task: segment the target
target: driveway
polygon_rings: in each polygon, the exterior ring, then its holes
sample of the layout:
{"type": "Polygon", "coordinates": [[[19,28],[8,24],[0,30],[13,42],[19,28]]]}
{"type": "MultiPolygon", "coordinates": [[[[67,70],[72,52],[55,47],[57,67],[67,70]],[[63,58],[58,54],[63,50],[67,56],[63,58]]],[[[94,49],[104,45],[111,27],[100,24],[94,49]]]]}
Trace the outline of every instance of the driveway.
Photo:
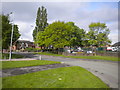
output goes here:
{"type": "MultiPolygon", "coordinates": [[[[86,69],[98,77],[108,85],[112,88],[118,88],[119,85],[118,84],[118,62],[107,61],[99,60],[95,60],[79,59],[67,58],[61,57],[51,56],[41,55],[43,61],[44,60],[57,61],[64,62],[62,63],[68,64],[74,66],[78,66],[82,67],[86,69]]],[[[27,56],[27,58],[39,59],[37,58],[40,57],[40,55],[35,55],[28,53],[20,53],[27,56]]]]}

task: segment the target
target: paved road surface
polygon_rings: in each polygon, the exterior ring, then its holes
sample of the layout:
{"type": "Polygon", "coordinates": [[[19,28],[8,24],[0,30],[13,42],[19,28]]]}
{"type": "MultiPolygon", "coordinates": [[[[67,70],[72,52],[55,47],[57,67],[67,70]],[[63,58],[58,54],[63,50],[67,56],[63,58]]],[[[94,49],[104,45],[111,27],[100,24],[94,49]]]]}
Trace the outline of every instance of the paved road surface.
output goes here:
{"type": "MultiPolygon", "coordinates": [[[[112,88],[118,88],[118,63],[116,62],[111,62],[99,60],[98,61],[92,60],[75,59],[69,58],[58,57],[50,56],[49,56],[41,55],[43,60],[58,61],[66,63],[64,64],[69,64],[73,66],[80,66],[86,69],[91,72],[95,75],[98,76],[98,77],[112,88]]],[[[24,52],[24,56],[25,54],[27,58],[28,57],[38,59],[38,55],[26,54],[24,52]]]]}

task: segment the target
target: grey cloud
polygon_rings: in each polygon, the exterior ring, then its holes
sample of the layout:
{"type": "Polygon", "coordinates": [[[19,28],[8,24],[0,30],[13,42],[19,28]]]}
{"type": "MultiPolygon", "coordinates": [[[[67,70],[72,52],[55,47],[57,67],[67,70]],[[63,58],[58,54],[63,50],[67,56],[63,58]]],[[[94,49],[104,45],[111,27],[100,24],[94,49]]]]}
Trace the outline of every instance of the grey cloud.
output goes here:
{"type": "Polygon", "coordinates": [[[112,22],[118,20],[117,16],[118,18],[118,12],[117,8],[112,8],[105,6],[107,7],[102,7],[99,9],[91,11],[87,9],[86,9],[79,11],[78,12],[76,19],[77,18],[78,18],[86,20],[100,21],[105,22],[112,22]]]}
{"type": "Polygon", "coordinates": [[[118,22],[116,22],[118,21],[114,22],[107,24],[107,25],[112,32],[113,33],[114,32],[118,32],[118,22]]]}
{"type": "Polygon", "coordinates": [[[100,8],[98,9],[90,10],[88,6],[89,6],[89,3],[84,3],[76,2],[78,3],[68,2],[35,2],[15,2],[17,3],[13,2],[9,3],[7,2],[2,4],[3,8],[2,11],[5,13],[10,13],[11,11],[14,12],[15,19],[16,25],[18,22],[20,26],[20,32],[22,33],[22,37],[25,38],[31,39],[32,37],[32,30],[34,30],[29,28],[31,24],[35,23],[36,16],[38,7],[42,6],[42,5],[46,7],[47,8],[48,16],[48,22],[52,23],[52,22],[57,20],[64,21],[72,21],[81,28],[82,28],[88,31],[88,25],[92,22],[98,22],[98,21],[107,23],[111,30],[117,30],[116,23],[113,22],[117,22],[117,17],[118,13],[117,12],[117,8],[113,8],[109,7],[110,6],[106,4],[106,6],[100,6],[100,8]],[[28,29],[30,30],[29,35],[28,34],[28,29]],[[19,23],[20,21],[22,23],[19,23]],[[23,23],[22,25],[20,24],[23,23]],[[108,24],[111,23],[113,24],[108,24]],[[25,26],[26,25],[28,26],[25,26]]]}
{"type": "Polygon", "coordinates": [[[35,3],[33,3],[25,2],[27,3],[23,2],[25,3],[19,2],[5,2],[7,3],[2,3],[2,12],[6,14],[11,13],[9,12],[13,12],[15,17],[14,17],[16,21],[31,22],[33,22],[36,15],[36,9],[37,9],[35,5],[35,3]]]}

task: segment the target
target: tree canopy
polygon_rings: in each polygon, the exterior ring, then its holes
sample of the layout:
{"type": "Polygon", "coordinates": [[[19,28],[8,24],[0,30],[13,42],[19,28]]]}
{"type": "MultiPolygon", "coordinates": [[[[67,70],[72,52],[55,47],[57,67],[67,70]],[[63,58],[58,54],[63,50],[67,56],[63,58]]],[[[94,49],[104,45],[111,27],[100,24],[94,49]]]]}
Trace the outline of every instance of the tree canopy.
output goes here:
{"type": "Polygon", "coordinates": [[[54,22],[46,27],[44,31],[43,32],[39,32],[37,36],[37,40],[39,40],[35,43],[37,43],[41,46],[45,46],[47,47],[51,45],[55,48],[63,48],[65,46],[81,46],[82,38],[84,35],[84,31],[83,29],[79,29],[76,25],[75,26],[73,22],[69,22],[65,23],[66,22],[55,21],[57,22],[54,22]]]}
{"type": "MultiPolygon", "coordinates": [[[[10,45],[11,35],[12,29],[12,25],[9,19],[9,15],[1,15],[2,17],[2,49],[8,49],[8,48],[10,45]]],[[[20,32],[19,34],[18,26],[16,25],[14,25],[13,38],[13,44],[20,36],[20,32]]]]}
{"type": "Polygon", "coordinates": [[[36,40],[36,36],[39,31],[44,31],[45,27],[48,25],[47,20],[47,12],[46,8],[42,6],[41,9],[39,6],[37,13],[36,22],[36,26],[34,30],[33,31],[33,36],[34,42],[36,40]]]}
{"type": "Polygon", "coordinates": [[[70,36],[72,33],[73,32],[71,26],[68,25],[63,22],[58,21],[56,22],[51,23],[53,24],[47,25],[49,26],[44,29],[46,30],[41,33],[41,32],[38,33],[37,38],[39,41],[38,42],[40,46],[45,45],[47,47],[51,45],[56,48],[62,48],[66,45],[70,46],[68,45],[70,45],[69,39],[70,41],[70,36]]]}
{"type": "Polygon", "coordinates": [[[67,22],[66,24],[71,26],[73,32],[72,33],[70,36],[71,36],[70,39],[70,46],[74,46],[72,47],[77,46],[83,46],[83,37],[85,37],[85,33],[84,29],[80,29],[79,27],[74,24],[74,22],[67,22]]]}
{"type": "Polygon", "coordinates": [[[47,12],[46,7],[45,9],[42,5],[41,9],[39,6],[37,13],[36,24],[36,26],[33,32],[33,37],[36,44],[40,44],[38,45],[41,46],[48,47],[52,45],[55,48],[63,48],[64,46],[77,47],[75,46],[81,47],[86,46],[90,47],[88,46],[104,46],[111,43],[110,38],[109,40],[108,36],[110,32],[109,28],[107,27],[105,23],[95,22],[97,23],[91,23],[89,26],[89,32],[88,30],[87,34],[85,30],[80,28],[77,26],[76,26],[74,22],[66,22],[56,21],[49,25],[48,26],[47,19],[47,12]]]}
{"type": "Polygon", "coordinates": [[[109,27],[108,29],[105,23],[96,22],[98,23],[92,23],[89,25],[89,29],[90,29],[88,33],[87,32],[88,43],[91,45],[99,46],[103,46],[107,44],[110,44],[111,42],[109,38],[108,37],[108,36],[110,32],[109,27]]]}
{"type": "Polygon", "coordinates": [[[110,41],[108,37],[108,36],[110,32],[111,31],[107,28],[106,24],[102,23],[91,23],[89,26],[90,29],[88,33],[85,32],[84,29],[81,29],[74,24],[74,22],[65,22],[67,23],[63,22],[58,21],[54,22],[46,27],[44,31],[39,32],[37,36],[37,41],[35,42],[39,44],[39,46],[43,46],[48,47],[52,45],[53,47],[58,48],[63,48],[65,46],[69,46],[73,47],[80,46],[80,47],[85,46],[103,46],[110,43],[110,41]]]}

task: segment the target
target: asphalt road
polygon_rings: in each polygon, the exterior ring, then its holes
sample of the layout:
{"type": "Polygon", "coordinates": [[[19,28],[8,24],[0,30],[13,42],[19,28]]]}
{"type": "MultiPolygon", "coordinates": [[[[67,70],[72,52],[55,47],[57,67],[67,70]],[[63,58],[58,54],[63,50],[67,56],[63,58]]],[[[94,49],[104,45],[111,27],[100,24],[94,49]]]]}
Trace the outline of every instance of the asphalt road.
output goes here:
{"type": "MultiPolygon", "coordinates": [[[[78,66],[82,67],[86,69],[98,77],[108,85],[112,88],[118,88],[118,86],[120,86],[118,82],[118,63],[116,62],[112,62],[100,60],[95,60],[97,61],[93,60],[87,60],[87,59],[85,60],[81,59],[77,59],[69,58],[59,57],[51,56],[41,55],[42,56],[42,60],[58,61],[62,62],[66,64],[68,64],[74,66],[78,66]]],[[[26,53],[22,53],[20,54],[26,55],[27,59],[28,58],[38,59],[40,56],[40,55],[35,55],[26,53]]]]}

